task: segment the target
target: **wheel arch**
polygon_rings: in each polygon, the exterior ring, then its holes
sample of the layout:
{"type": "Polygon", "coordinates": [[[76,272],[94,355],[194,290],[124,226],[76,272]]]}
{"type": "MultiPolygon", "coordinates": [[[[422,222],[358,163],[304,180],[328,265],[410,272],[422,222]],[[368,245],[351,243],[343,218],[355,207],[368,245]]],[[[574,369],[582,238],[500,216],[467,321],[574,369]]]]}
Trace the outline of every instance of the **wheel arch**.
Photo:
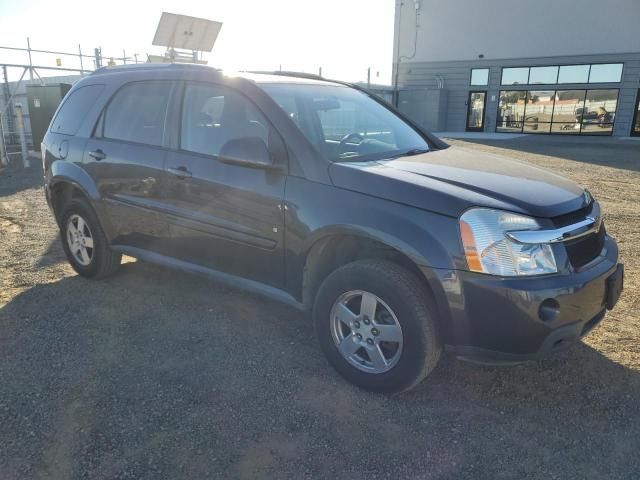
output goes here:
{"type": "Polygon", "coordinates": [[[395,262],[414,274],[423,285],[425,293],[433,303],[438,315],[436,322],[443,339],[448,340],[451,334],[451,313],[447,297],[438,269],[429,268],[425,258],[418,252],[397,238],[375,232],[350,228],[343,229],[333,229],[315,238],[306,252],[302,276],[301,299],[304,310],[311,311],[318,290],[325,278],[338,268],[354,261],[362,259],[384,259],[395,262]]]}
{"type": "Polygon", "coordinates": [[[51,204],[56,221],[60,224],[62,213],[66,206],[75,198],[80,198],[84,200],[93,207],[91,197],[83,187],[71,179],[63,177],[59,177],[50,182],[51,198],[51,204]]]}
{"type": "Polygon", "coordinates": [[[48,176],[48,184],[51,206],[57,223],[60,224],[62,213],[66,205],[75,198],[83,199],[94,212],[109,241],[112,237],[112,228],[103,210],[98,189],[94,182],[87,172],[79,166],[66,161],[56,161],[51,165],[51,169],[48,176]]]}
{"type": "Polygon", "coordinates": [[[426,263],[419,252],[399,240],[388,235],[366,230],[355,229],[351,227],[343,228],[333,228],[316,236],[306,250],[302,280],[302,300],[304,307],[310,309],[318,289],[323,280],[336,269],[353,261],[363,259],[386,259],[398,263],[416,275],[432,293],[431,288],[421,269],[418,265],[426,263]]]}

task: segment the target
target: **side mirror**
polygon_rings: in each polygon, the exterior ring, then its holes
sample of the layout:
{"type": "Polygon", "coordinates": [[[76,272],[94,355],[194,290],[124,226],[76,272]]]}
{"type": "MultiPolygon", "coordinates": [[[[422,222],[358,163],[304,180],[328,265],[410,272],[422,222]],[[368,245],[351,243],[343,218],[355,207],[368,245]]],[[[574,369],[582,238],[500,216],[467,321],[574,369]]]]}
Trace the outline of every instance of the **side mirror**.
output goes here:
{"type": "Polygon", "coordinates": [[[279,168],[273,164],[273,160],[266,144],[263,139],[256,137],[243,137],[230,140],[223,145],[220,151],[219,157],[222,162],[240,165],[252,168],[272,169],[273,168],[279,168]]]}

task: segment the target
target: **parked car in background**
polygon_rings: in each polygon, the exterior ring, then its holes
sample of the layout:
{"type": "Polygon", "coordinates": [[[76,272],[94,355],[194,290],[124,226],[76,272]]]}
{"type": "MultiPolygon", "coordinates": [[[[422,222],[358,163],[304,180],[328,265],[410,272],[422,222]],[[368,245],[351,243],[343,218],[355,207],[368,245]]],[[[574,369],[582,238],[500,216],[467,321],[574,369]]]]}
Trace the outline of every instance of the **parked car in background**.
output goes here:
{"type": "Polygon", "coordinates": [[[349,85],[308,76],[253,74],[228,75],[207,67],[188,65],[139,65],[101,69],[75,84],[59,108],[42,145],[46,197],[59,224],[67,260],[81,276],[101,278],[118,270],[122,254],[209,276],[286,302],[311,313],[320,346],[335,369],[354,384],[374,391],[400,391],[412,388],[433,370],[444,348],[461,357],[497,362],[536,359],[574,343],[600,322],[617,301],[623,286],[623,267],[619,264],[616,242],[606,233],[600,206],[587,191],[569,180],[529,165],[445,144],[366,91],[349,85]]]}

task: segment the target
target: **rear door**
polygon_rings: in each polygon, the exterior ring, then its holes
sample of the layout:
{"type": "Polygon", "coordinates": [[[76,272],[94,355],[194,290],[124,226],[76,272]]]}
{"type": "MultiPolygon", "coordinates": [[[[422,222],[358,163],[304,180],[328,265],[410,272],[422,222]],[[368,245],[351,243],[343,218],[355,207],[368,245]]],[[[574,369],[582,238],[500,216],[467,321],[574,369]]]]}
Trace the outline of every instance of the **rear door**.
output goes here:
{"type": "Polygon", "coordinates": [[[286,167],[286,159],[282,158],[283,146],[282,141],[266,118],[250,100],[238,91],[218,83],[184,83],[181,112],[176,115],[176,120],[180,125],[177,149],[168,151],[166,162],[167,184],[165,195],[170,231],[169,253],[177,258],[278,287],[283,286],[284,258],[283,238],[284,222],[283,202],[286,174],[286,169],[259,168],[227,163],[219,155],[225,144],[233,139],[256,138],[263,140],[273,154],[274,160],[286,167]]]}
{"type": "Polygon", "coordinates": [[[139,81],[126,84],[117,91],[103,111],[93,136],[85,148],[85,161],[87,169],[96,182],[114,233],[113,243],[151,250],[158,250],[159,240],[168,234],[168,226],[161,213],[162,191],[166,180],[164,169],[166,150],[164,142],[168,109],[176,84],[169,81],[139,81]]]}

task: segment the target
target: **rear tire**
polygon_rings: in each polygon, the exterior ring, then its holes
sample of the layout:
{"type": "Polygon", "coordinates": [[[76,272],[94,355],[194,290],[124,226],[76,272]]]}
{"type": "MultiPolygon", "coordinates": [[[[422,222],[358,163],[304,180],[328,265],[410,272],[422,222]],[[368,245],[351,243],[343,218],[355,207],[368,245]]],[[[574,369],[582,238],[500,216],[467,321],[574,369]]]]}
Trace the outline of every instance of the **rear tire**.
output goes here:
{"type": "Polygon", "coordinates": [[[75,199],[68,204],[62,213],[60,226],[63,248],[69,262],[75,271],[80,275],[91,278],[101,278],[111,275],[120,267],[122,255],[110,249],[107,239],[94,211],[86,201],[75,199]]]}
{"type": "Polygon", "coordinates": [[[437,364],[442,350],[436,327],[436,315],[429,292],[414,274],[392,261],[372,259],[356,261],[339,268],[326,278],[319,289],[314,303],[313,314],[314,324],[321,347],[329,362],[344,378],[364,389],[380,392],[399,392],[411,389],[426,377],[437,364]]]}

